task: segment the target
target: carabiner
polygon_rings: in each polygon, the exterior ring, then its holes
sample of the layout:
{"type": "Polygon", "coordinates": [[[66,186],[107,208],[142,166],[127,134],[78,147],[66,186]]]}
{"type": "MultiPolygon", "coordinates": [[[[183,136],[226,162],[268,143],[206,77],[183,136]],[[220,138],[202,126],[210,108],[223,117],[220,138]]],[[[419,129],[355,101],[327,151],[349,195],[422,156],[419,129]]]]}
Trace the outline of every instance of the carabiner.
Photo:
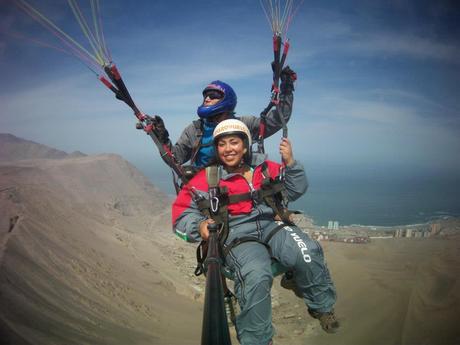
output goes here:
{"type": "Polygon", "coordinates": [[[211,212],[216,213],[218,209],[219,205],[219,198],[215,196],[210,199],[211,212]]]}
{"type": "Polygon", "coordinates": [[[280,167],[279,178],[280,181],[284,181],[285,179],[285,166],[284,164],[280,167]]]}

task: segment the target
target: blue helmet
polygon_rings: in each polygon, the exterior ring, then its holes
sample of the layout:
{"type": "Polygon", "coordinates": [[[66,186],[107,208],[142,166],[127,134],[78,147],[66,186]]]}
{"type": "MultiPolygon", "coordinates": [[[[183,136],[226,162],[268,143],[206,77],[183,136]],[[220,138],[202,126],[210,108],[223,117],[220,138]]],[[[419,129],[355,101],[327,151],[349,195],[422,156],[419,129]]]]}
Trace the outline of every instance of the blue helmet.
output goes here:
{"type": "Polygon", "coordinates": [[[211,106],[204,106],[203,104],[198,107],[197,112],[198,116],[202,118],[208,118],[224,112],[233,112],[236,106],[237,102],[237,97],[233,89],[227,84],[221,81],[217,80],[211,82],[203,91],[203,97],[207,91],[214,90],[223,93],[223,99],[217,103],[211,106]]]}

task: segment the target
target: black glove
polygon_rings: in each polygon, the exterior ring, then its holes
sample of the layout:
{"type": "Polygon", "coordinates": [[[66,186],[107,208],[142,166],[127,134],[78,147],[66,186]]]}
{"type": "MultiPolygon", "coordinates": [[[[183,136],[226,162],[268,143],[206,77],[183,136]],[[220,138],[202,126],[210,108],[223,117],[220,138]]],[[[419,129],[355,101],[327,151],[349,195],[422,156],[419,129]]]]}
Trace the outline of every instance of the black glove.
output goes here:
{"type": "Polygon", "coordinates": [[[286,94],[292,93],[293,90],[294,92],[294,83],[297,79],[297,74],[288,66],[286,66],[281,72],[280,76],[281,82],[280,87],[281,93],[286,94]]]}
{"type": "Polygon", "coordinates": [[[169,134],[167,130],[161,117],[157,115],[152,116],[154,117],[148,116],[146,114],[146,116],[149,122],[150,121],[153,126],[152,130],[157,137],[161,143],[166,144],[169,142],[169,134]]]}

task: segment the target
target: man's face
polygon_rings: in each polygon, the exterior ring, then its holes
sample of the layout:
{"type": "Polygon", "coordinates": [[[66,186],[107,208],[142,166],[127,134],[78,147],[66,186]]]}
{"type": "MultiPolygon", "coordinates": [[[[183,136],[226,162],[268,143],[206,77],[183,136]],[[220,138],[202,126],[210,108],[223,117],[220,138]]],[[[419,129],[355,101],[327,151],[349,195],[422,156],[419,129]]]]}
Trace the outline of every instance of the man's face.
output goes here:
{"type": "MultiPolygon", "coordinates": [[[[212,106],[218,103],[224,98],[224,94],[221,92],[217,90],[209,90],[204,93],[203,104],[205,106],[212,106]]],[[[207,121],[213,123],[218,123],[229,118],[229,114],[228,112],[224,112],[208,118],[207,121]]]]}
{"type": "Polygon", "coordinates": [[[224,95],[220,92],[216,90],[209,90],[204,93],[203,105],[206,106],[212,106],[216,104],[221,101],[224,95]]]}

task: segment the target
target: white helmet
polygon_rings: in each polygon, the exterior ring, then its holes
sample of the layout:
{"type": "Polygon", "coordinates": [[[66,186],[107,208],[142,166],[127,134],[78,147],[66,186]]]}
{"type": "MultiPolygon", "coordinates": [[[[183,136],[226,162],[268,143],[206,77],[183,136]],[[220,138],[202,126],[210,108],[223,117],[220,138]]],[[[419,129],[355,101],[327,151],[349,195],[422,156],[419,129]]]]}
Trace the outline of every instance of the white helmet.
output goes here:
{"type": "Polygon", "coordinates": [[[232,135],[230,134],[242,135],[246,142],[248,150],[251,148],[252,142],[251,134],[248,128],[242,121],[235,119],[228,119],[219,123],[216,127],[213,132],[213,139],[215,144],[219,138],[225,135],[232,135]]]}

